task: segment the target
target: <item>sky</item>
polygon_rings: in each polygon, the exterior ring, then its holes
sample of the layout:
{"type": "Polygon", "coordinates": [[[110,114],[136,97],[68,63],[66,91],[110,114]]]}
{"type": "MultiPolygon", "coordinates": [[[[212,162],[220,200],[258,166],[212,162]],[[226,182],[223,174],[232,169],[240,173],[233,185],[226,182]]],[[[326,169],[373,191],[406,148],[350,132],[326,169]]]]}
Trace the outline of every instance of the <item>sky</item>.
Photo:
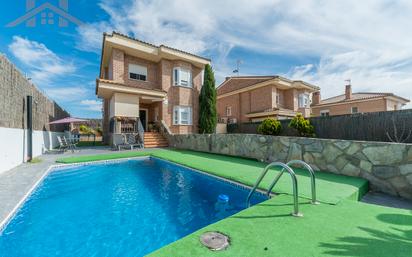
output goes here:
{"type": "MultiPolygon", "coordinates": [[[[37,87],[76,117],[101,118],[101,102],[95,95],[95,81],[99,74],[100,55],[103,32],[116,31],[158,45],[163,44],[212,59],[212,63],[218,85],[228,76],[232,76],[238,60],[240,60],[240,75],[280,75],[292,79],[304,80],[321,87],[322,99],[344,93],[345,80],[350,79],[354,92],[392,92],[400,96],[412,99],[412,0],[389,1],[385,0],[350,0],[340,1],[318,0],[210,0],[206,1],[194,0],[69,0],[69,14],[80,20],[81,24],[70,23],[68,27],[60,27],[56,24],[41,25],[39,21],[35,27],[27,27],[25,23],[12,27],[6,27],[10,23],[26,13],[26,0],[6,1],[0,10],[0,52],[6,55],[37,87]]],[[[58,6],[58,0],[36,0],[36,7],[46,2],[58,6]]],[[[410,103],[406,108],[412,108],[410,103]]]]}

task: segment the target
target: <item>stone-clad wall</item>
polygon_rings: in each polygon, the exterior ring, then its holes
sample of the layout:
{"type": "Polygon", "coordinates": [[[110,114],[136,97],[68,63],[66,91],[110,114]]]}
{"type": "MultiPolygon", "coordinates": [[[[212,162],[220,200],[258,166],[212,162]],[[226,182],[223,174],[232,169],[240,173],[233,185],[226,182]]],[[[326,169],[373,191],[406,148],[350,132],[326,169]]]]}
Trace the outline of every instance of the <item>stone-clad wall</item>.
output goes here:
{"type": "MultiPolygon", "coordinates": [[[[65,129],[64,125],[53,126],[51,127],[47,124],[51,121],[71,116],[69,114],[53,101],[48,98],[29,81],[25,77],[7,58],[0,53],[0,127],[21,129],[26,127],[26,111],[25,103],[27,94],[33,96],[33,129],[43,131],[43,130],[62,131],[65,129]]],[[[63,90],[61,94],[65,94],[63,90]]]]}
{"type": "Polygon", "coordinates": [[[328,171],[334,173],[365,178],[370,181],[372,189],[412,199],[412,144],[405,144],[340,140],[308,138],[290,137],[278,137],[249,134],[222,134],[206,135],[192,134],[190,135],[174,135],[168,137],[170,146],[181,149],[185,149],[252,158],[266,162],[277,161],[286,162],[293,159],[303,160],[309,164],[316,170],[328,171]]]}

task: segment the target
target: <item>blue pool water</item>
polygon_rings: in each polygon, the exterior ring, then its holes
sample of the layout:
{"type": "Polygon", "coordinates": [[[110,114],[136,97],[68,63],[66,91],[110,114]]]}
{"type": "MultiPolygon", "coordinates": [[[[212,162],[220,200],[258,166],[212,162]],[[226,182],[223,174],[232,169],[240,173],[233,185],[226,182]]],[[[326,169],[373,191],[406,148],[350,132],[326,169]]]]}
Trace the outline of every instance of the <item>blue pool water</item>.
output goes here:
{"type": "MultiPolygon", "coordinates": [[[[207,225],[229,216],[243,209],[248,191],[237,186],[168,162],[151,158],[140,160],[131,160],[112,163],[88,165],[57,169],[50,173],[28,199],[15,216],[0,234],[0,257],[71,256],[100,256],[142,256],[191,233],[207,225]]],[[[257,193],[251,203],[261,202],[267,198],[257,193]]]]}

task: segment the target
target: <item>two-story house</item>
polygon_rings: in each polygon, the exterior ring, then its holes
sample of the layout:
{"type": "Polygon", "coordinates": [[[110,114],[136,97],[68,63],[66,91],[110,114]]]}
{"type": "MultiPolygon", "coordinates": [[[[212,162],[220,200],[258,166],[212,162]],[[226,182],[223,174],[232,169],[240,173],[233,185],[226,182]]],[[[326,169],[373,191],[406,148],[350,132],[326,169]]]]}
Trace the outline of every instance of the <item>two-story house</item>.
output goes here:
{"type": "Polygon", "coordinates": [[[225,123],[232,123],[257,122],[267,118],[285,119],[293,117],[298,113],[302,113],[306,117],[310,117],[310,101],[312,93],[319,91],[319,87],[310,84],[302,81],[292,80],[287,79],[280,76],[239,76],[235,77],[228,77],[217,89],[217,108],[219,121],[225,123]]]}
{"type": "Polygon", "coordinates": [[[399,110],[409,102],[409,100],[391,93],[362,92],[352,93],[352,87],[350,84],[345,86],[345,93],[343,94],[326,99],[321,100],[320,92],[314,95],[312,103],[312,110],[313,116],[329,116],[372,112],[393,111],[399,110]]]}
{"type": "Polygon", "coordinates": [[[199,105],[198,100],[203,81],[203,73],[205,65],[210,63],[209,59],[192,54],[163,45],[157,46],[114,32],[110,34],[104,34],[100,68],[100,75],[96,83],[96,95],[103,100],[103,128],[105,141],[111,143],[112,134],[131,133],[137,132],[139,125],[146,131],[154,124],[160,126],[167,126],[172,133],[178,134],[193,133],[197,132],[198,113],[199,105]]]}

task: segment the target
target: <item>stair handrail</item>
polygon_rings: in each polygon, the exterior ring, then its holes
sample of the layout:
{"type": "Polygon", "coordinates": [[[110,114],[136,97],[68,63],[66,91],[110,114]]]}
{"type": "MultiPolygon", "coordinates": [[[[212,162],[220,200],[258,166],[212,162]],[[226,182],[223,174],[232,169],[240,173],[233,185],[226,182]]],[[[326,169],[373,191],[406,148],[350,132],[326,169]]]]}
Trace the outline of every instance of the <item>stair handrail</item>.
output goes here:
{"type": "Polygon", "coordinates": [[[249,193],[246,200],[246,206],[250,208],[250,201],[253,194],[257,189],[259,185],[267,173],[270,168],[275,166],[279,166],[283,168],[282,171],[285,170],[289,173],[292,181],[293,192],[294,208],[292,215],[296,217],[300,217],[304,216],[300,213],[299,213],[298,192],[298,187],[297,180],[296,176],[294,172],[289,166],[284,163],[280,162],[273,162],[266,166],[257,180],[254,186],[250,192],[249,193]]]}
{"type": "MultiPolygon", "coordinates": [[[[315,173],[311,166],[305,162],[301,160],[292,160],[285,164],[288,166],[296,164],[301,165],[307,170],[308,170],[311,178],[311,190],[312,198],[311,203],[314,204],[319,204],[316,197],[316,180],[315,173]]],[[[267,196],[269,196],[275,186],[283,174],[284,173],[284,169],[281,170],[281,171],[276,177],[272,183],[269,187],[267,191],[267,196]]]]}
{"type": "Polygon", "coordinates": [[[139,137],[144,148],[144,132],[145,134],[144,128],[140,119],[140,116],[137,120],[137,128],[139,137]]]}

